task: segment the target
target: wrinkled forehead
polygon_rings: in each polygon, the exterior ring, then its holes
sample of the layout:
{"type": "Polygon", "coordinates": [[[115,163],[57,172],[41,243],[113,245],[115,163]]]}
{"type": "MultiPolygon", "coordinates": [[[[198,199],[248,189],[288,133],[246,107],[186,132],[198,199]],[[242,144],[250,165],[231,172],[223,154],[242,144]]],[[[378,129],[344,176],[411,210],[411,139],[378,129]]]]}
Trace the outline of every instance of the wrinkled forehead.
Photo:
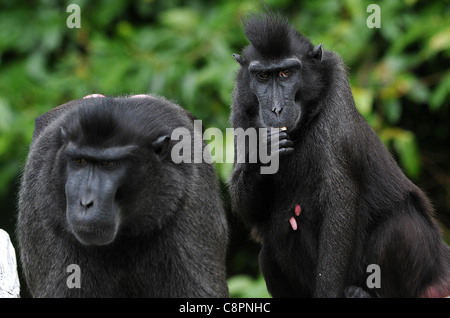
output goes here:
{"type": "Polygon", "coordinates": [[[273,61],[256,60],[251,62],[249,65],[249,69],[251,72],[266,71],[277,70],[282,69],[297,68],[301,67],[301,62],[298,58],[292,57],[293,58],[289,58],[273,61]]]}

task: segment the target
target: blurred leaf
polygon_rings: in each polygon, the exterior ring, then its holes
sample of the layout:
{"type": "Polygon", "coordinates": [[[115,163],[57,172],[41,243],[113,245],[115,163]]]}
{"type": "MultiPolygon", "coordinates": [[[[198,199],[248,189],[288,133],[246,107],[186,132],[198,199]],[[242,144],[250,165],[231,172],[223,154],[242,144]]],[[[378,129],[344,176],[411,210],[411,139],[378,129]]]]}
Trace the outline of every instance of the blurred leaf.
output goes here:
{"type": "Polygon", "coordinates": [[[230,297],[237,298],[271,298],[267,290],[265,282],[263,277],[260,274],[257,279],[254,279],[249,276],[245,275],[237,275],[228,279],[228,284],[230,295],[230,297]]]}
{"type": "MultiPolygon", "coordinates": [[[[99,24],[102,27],[106,27],[106,28],[110,27],[111,23],[116,17],[120,15],[124,12],[127,5],[127,1],[100,1],[104,3],[101,5],[96,5],[99,10],[95,10],[95,24],[99,24]]],[[[81,8],[82,16],[83,17],[85,16],[85,10],[88,10],[87,6],[86,5],[79,7],[81,8]]],[[[83,19],[82,20],[82,28],[83,26],[83,19]]]]}
{"type": "Polygon", "coordinates": [[[28,75],[32,78],[36,80],[45,80],[46,75],[46,63],[45,56],[42,51],[36,51],[34,54],[30,55],[26,66],[28,75]]]}
{"type": "Polygon", "coordinates": [[[450,47],[450,28],[446,28],[438,33],[433,35],[428,42],[430,47],[433,51],[448,50],[450,47]]]}
{"type": "MultiPolygon", "coordinates": [[[[9,130],[9,129],[13,123],[13,113],[8,102],[5,98],[0,98],[0,132],[9,130]]],[[[2,153],[1,149],[0,148],[0,153],[2,153]]]]}
{"type": "Polygon", "coordinates": [[[418,80],[414,80],[414,83],[413,83],[411,88],[408,92],[408,96],[413,102],[418,103],[427,103],[429,99],[430,95],[430,91],[426,84],[421,81],[417,79],[418,80]]]}
{"type": "Polygon", "coordinates": [[[160,20],[162,24],[168,27],[183,31],[184,32],[188,32],[194,29],[198,25],[199,19],[198,14],[193,10],[189,8],[178,8],[174,9],[171,9],[165,12],[160,15],[160,20]]]}
{"type": "Polygon", "coordinates": [[[365,117],[369,115],[372,111],[373,98],[373,94],[371,90],[369,89],[364,88],[360,87],[352,87],[352,90],[355,101],[356,106],[361,114],[365,117]]]}
{"type": "Polygon", "coordinates": [[[413,178],[417,178],[420,172],[420,168],[419,155],[417,145],[414,136],[411,132],[406,131],[402,131],[402,133],[396,135],[393,139],[393,145],[399,156],[401,165],[404,169],[409,177],[413,178]]]}
{"type": "Polygon", "coordinates": [[[436,110],[443,106],[444,106],[444,100],[450,96],[450,72],[448,72],[441,80],[440,82],[436,88],[431,95],[430,102],[430,109],[432,110],[436,110]]]}
{"type": "Polygon", "coordinates": [[[420,158],[416,140],[412,132],[397,128],[385,128],[378,134],[385,145],[392,144],[395,151],[398,155],[400,164],[405,171],[408,176],[412,178],[417,178],[420,173],[420,158]]]}
{"type": "Polygon", "coordinates": [[[394,147],[397,151],[400,157],[402,165],[406,172],[406,174],[412,178],[416,178],[419,176],[420,170],[419,154],[416,142],[413,134],[409,132],[408,131],[394,139],[394,147]]]}
{"type": "Polygon", "coordinates": [[[398,122],[401,116],[401,110],[402,112],[401,105],[399,101],[400,100],[393,98],[395,99],[386,99],[384,105],[383,103],[386,117],[391,124],[394,124],[398,122]]]}

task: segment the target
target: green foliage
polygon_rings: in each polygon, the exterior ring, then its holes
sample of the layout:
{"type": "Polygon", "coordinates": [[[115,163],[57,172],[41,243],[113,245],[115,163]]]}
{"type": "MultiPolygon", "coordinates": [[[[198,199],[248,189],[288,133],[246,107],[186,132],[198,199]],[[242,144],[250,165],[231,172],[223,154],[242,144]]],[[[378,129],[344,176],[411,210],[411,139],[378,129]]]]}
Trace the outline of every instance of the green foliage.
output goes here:
{"type": "Polygon", "coordinates": [[[262,275],[260,275],[255,279],[247,275],[237,275],[232,277],[228,280],[228,284],[230,295],[230,297],[237,298],[269,298],[270,296],[267,290],[265,281],[262,275]]]}
{"type": "MultiPolygon", "coordinates": [[[[205,127],[217,127],[223,130],[227,127],[234,79],[238,66],[230,54],[240,51],[247,43],[240,26],[241,17],[250,12],[262,10],[261,1],[204,1],[158,0],[76,1],[38,0],[31,2],[4,0],[0,6],[0,202],[8,206],[14,206],[17,179],[31,140],[35,117],[62,103],[93,93],[112,95],[150,93],[162,95],[177,102],[204,121],[205,127]],[[81,11],[81,29],[70,29],[66,26],[67,6],[71,3],[79,4],[81,11]]],[[[437,143],[432,150],[443,152],[443,144],[450,139],[449,125],[445,120],[423,121],[421,114],[429,114],[437,119],[448,117],[450,96],[450,6],[444,1],[403,0],[399,1],[376,1],[381,9],[381,29],[369,29],[365,22],[369,14],[365,11],[372,0],[319,1],[266,0],[268,6],[286,15],[299,30],[316,44],[323,43],[325,48],[339,53],[347,64],[357,107],[384,142],[391,149],[409,177],[419,180],[423,173],[422,146],[437,143]]],[[[261,279],[253,280],[246,276],[230,278],[230,288],[235,296],[265,296],[261,279]]],[[[231,164],[217,164],[219,175],[225,181],[231,172],[231,164]]],[[[232,151],[232,141],[225,141],[223,151],[232,151]]],[[[450,192],[450,184],[444,183],[445,191],[450,192]]],[[[444,171],[448,171],[449,165],[445,162],[444,171]]],[[[449,210],[449,201],[444,209],[449,210]]]]}

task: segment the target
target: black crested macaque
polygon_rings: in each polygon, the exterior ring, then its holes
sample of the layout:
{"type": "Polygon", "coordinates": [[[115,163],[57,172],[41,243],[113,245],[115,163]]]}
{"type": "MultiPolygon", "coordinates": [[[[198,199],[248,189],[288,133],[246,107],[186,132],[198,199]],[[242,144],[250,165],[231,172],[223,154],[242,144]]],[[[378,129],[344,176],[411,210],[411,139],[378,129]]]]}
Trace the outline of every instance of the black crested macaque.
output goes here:
{"type": "Polygon", "coordinates": [[[243,55],[233,55],[241,67],[237,75],[232,104],[231,123],[233,128],[260,128],[280,131],[279,170],[274,174],[261,174],[258,163],[235,163],[230,182],[232,208],[252,230],[252,235],[261,242],[260,264],[269,292],[275,297],[440,297],[450,295],[450,250],[442,241],[439,229],[434,220],[431,206],[424,193],[407,178],[371,128],[356,109],[343,62],[337,54],[323,49],[321,44],[313,46],[310,41],[295,30],[285,19],[271,12],[259,15],[255,14],[244,20],[245,33],[250,43],[243,51],[243,55]],[[370,264],[378,264],[381,276],[377,285],[367,284],[372,271],[366,272],[370,264]]]}
{"type": "Polygon", "coordinates": [[[228,227],[221,197],[218,188],[214,166],[206,163],[174,163],[171,159],[171,133],[175,128],[184,127],[194,136],[193,116],[179,106],[159,97],[137,95],[129,98],[114,98],[104,97],[75,100],[54,109],[37,119],[33,139],[21,182],[17,231],[24,276],[33,297],[228,297],[226,278],[225,261],[228,238],[228,227]],[[79,283],[74,268],[72,264],[78,265],[79,283]]]}

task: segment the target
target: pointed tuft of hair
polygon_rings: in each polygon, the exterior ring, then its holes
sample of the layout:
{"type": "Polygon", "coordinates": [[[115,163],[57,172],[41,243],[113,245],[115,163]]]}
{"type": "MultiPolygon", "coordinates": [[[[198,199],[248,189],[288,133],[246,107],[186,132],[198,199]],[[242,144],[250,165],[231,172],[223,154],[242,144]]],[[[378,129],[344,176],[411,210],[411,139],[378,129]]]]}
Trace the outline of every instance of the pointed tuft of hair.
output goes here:
{"type": "Polygon", "coordinates": [[[276,13],[269,12],[264,14],[253,14],[243,20],[243,24],[244,28],[244,32],[254,49],[265,58],[270,59],[280,58],[287,52],[291,52],[291,41],[296,32],[287,19],[276,13]]]}

